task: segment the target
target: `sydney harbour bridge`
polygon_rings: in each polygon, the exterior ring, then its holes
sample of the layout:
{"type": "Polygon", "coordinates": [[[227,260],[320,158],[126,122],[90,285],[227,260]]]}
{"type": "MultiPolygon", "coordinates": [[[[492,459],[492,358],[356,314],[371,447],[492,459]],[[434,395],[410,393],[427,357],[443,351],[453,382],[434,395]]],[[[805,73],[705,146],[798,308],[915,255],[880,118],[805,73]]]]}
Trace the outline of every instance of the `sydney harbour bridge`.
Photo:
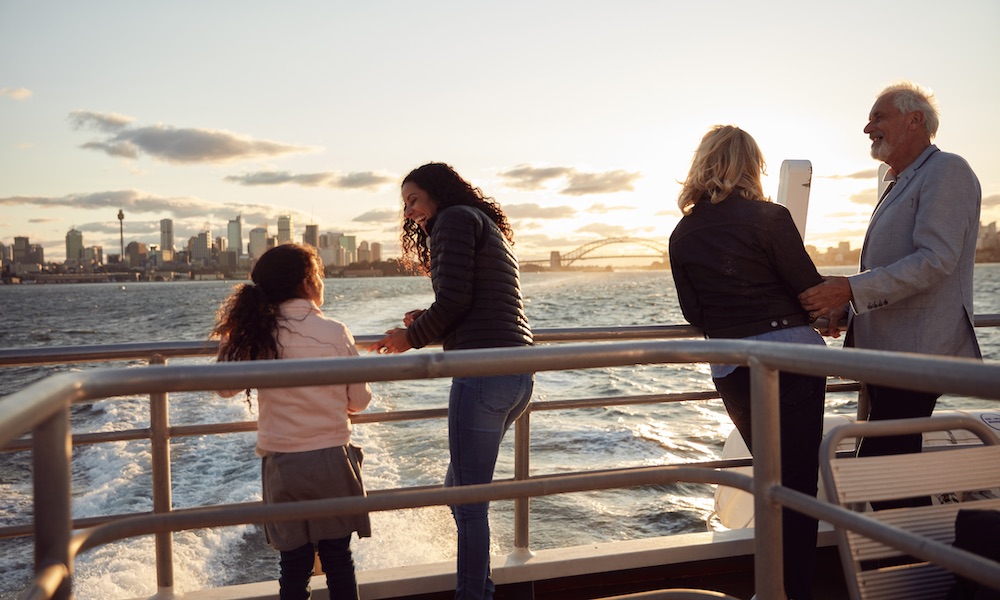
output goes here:
{"type": "Polygon", "coordinates": [[[612,259],[625,259],[646,258],[659,261],[665,264],[668,262],[668,246],[658,241],[646,239],[625,237],[609,238],[587,243],[569,252],[564,254],[559,251],[552,251],[549,259],[523,260],[519,261],[521,265],[531,265],[542,266],[554,269],[567,268],[577,261],[583,260],[612,259]],[[608,245],[626,244],[632,246],[640,246],[650,249],[652,253],[637,254],[633,253],[625,254],[607,254],[598,251],[608,245]]]}

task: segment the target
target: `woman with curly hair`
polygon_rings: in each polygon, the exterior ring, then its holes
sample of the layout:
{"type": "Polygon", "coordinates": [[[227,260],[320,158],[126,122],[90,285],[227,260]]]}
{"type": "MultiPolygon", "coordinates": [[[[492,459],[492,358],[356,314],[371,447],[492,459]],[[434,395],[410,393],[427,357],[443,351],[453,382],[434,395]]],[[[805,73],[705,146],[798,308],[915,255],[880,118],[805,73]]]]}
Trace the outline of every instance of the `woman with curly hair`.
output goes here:
{"type": "MultiPolygon", "coordinates": [[[[512,248],[513,235],[509,222],[497,202],[459,176],[448,164],[430,163],[411,171],[402,181],[403,217],[402,245],[404,257],[430,276],[435,298],[429,309],[406,312],[403,320],[405,327],[388,331],[386,336],[369,348],[380,353],[398,353],[440,341],[445,351],[480,348],[529,346],[533,343],[520,289],[518,263],[512,248]]],[[[507,430],[528,405],[533,388],[533,373],[495,376],[457,377],[452,380],[448,413],[450,462],[445,481],[446,486],[491,483],[501,442],[507,430]]],[[[490,572],[488,503],[452,506],[458,532],[456,599],[492,599],[495,589],[490,572]]]]}
{"type": "MultiPolygon", "coordinates": [[[[262,458],[262,485],[265,504],[364,495],[361,473],[362,449],[350,444],[351,426],[349,415],[366,409],[372,395],[367,382],[335,385],[259,389],[259,407],[257,452],[262,458]]],[[[218,361],[232,361],[357,356],[354,336],[343,323],[324,316],[319,307],[323,304],[323,266],[314,248],[287,243],[267,251],[258,259],[251,276],[253,283],[239,285],[220,307],[213,336],[220,339],[218,361]]],[[[289,600],[308,599],[316,552],[325,571],[330,599],[358,599],[358,592],[350,543],[353,531],[361,537],[371,536],[368,514],[266,523],[265,530],[269,543],[280,552],[280,599],[289,600]]],[[[219,392],[227,397],[237,394],[237,390],[219,392]]]]}

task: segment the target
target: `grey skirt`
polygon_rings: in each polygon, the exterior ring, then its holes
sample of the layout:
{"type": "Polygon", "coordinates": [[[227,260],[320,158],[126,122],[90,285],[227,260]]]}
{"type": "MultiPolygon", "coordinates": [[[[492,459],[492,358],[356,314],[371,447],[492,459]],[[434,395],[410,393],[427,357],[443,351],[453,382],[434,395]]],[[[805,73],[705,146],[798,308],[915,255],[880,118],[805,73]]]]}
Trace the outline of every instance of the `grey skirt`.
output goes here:
{"type": "MultiPolygon", "coordinates": [[[[307,500],[313,500],[365,495],[361,474],[363,455],[360,447],[348,445],[298,453],[268,453],[262,457],[262,478],[263,500],[267,504],[307,500]]],[[[270,522],[265,524],[266,540],[278,551],[289,551],[310,543],[316,544],[319,540],[344,538],[357,531],[359,537],[371,537],[369,514],[362,514],[317,518],[299,521],[270,522]]]]}

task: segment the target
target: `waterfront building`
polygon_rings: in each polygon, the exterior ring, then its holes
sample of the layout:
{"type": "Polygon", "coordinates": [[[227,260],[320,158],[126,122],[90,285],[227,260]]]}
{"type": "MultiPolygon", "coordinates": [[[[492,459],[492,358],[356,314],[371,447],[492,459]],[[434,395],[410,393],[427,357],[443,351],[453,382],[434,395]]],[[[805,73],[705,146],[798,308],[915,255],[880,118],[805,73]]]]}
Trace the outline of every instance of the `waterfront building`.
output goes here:
{"type": "Polygon", "coordinates": [[[196,236],[191,238],[189,243],[190,247],[191,258],[193,262],[200,262],[203,264],[207,262],[211,259],[211,252],[210,231],[203,231],[196,236]]]}
{"type": "Polygon", "coordinates": [[[0,263],[11,262],[11,247],[0,242],[0,263]]]}
{"type": "Polygon", "coordinates": [[[256,261],[268,248],[268,234],[266,226],[252,229],[249,233],[249,242],[248,251],[252,261],[256,261]]]}
{"type": "Polygon", "coordinates": [[[346,266],[357,261],[357,249],[355,236],[351,236],[340,234],[334,241],[334,246],[342,249],[342,253],[337,253],[341,258],[337,265],[340,266],[346,266]]]}
{"type": "Polygon", "coordinates": [[[75,262],[80,262],[83,258],[83,233],[72,227],[67,233],[65,237],[66,263],[75,262]]]}
{"type": "Polygon", "coordinates": [[[235,219],[229,221],[227,229],[228,246],[228,250],[235,252],[237,258],[243,255],[242,219],[242,215],[238,215],[235,219]]]}
{"type": "Polygon", "coordinates": [[[30,242],[28,237],[15,236],[12,251],[12,259],[15,264],[23,264],[27,262],[27,254],[29,251],[30,242]]]}
{"type": "Polygon", "coordinates": [[[284,244],[293,242],[292,229],[292,219],[290,215],[282,215],[278,217],[278,229],[277,244],[284,244]]]}
{"type": "Polygon", "coordinates": [[[368,262],[369,263],[371,262],[371,258],[368,241],[362,241],[358,246],[357,254],[358,258],[357,262],[362,263],[368,262]]]}
{"type": "Polygon", "coordinates": [[[175,245],[173,221],[169,218],[160,220],[160,251],[163,252],[169,251],[171,256],[176,249],[175,245]]]}
{"type": "Polygon", "coordinates": [[[318,225],[314,224],[307,224],[305,227],[305,231],[303,235],[303,245],[310,245],[318,249],[319,247],[318,225]]]}
{"type": "Polygon", "coordinates": [[[125,248],[126,265],[130,268],[140,268],[144,267],[148,256],[148,252],[146,244],[140,242],[132,241],[125,248]]]}
{"type": "Polygon", "coordinates": [[[371,263],[377,263],[382,262],[382,244],[378,242],[372,242],[370,246],[371,258],[371,263]]]}
{"type": "Polygon", "coordinates": [[[89,267],[99,266],[104,264],[103,250],[103,246],[91,246],[83,249],[83,263],[89,267]]]}

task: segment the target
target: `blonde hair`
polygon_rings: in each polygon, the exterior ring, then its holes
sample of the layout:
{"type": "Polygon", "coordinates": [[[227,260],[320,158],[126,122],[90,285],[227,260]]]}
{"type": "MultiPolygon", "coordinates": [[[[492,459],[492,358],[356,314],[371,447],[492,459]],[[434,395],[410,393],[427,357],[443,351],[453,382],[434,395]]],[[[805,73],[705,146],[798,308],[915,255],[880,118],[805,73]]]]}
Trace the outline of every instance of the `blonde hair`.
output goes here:
{"type": "Polygon", "coordinates": [[[694,157],[690,170],[678,198],[678,205],[682,213],[689,214],[697,203],[705,199],[718,204],[737,190],[744,199],[770,201],[763,193],[761,177],[766,171],[766,164],[760,149],[752,136],[737,127],[729,125],[717,125],[704,135],[694,157]]]}

